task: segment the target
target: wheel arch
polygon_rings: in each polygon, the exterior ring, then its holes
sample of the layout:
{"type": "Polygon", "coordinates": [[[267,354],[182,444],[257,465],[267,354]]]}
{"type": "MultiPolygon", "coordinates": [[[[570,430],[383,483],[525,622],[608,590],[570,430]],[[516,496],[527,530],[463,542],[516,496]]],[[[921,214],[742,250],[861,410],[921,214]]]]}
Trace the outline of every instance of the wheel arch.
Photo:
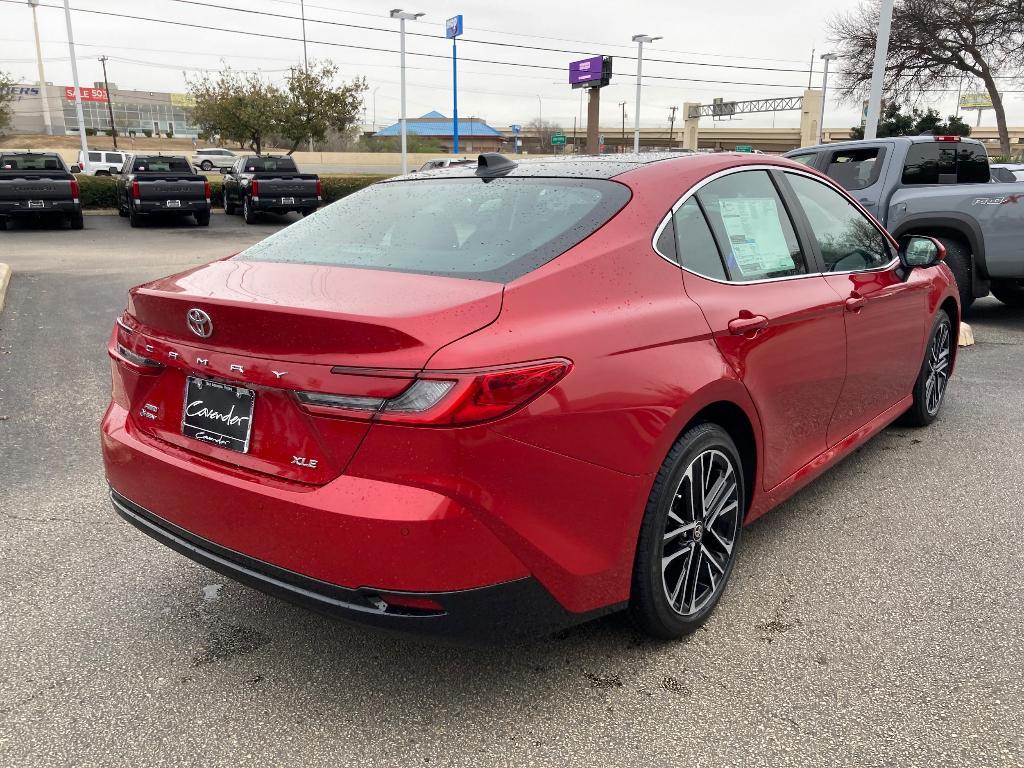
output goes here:
{"type": "Polygon", "coordinates": [[[951,346],[951,373],[955,368],[958,355],[959,343],[959,335],[961,323],[959,308],[955,299],[951,296],[947,296],[938,309],[944,310],[951,320],[952,328],[953,343],[951,346]]]}

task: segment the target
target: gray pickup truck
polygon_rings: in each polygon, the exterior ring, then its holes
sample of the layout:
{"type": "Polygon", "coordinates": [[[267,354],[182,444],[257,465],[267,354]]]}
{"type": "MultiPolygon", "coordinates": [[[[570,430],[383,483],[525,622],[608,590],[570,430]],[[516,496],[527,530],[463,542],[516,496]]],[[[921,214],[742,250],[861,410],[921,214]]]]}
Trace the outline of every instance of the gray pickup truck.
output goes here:
{"type": "Polygon", "coordinates": [[[47,152],[1,152],[0,157],[0,230],[6,229],[8,220],[18,218],[29,218],[66,220],[72,229],[82,230],[84,223],[78,182],[73,174],[81,170],[75,165],[69,170],[59,154],[47,152]]]}
{"type": "Polygon", "coordinates": [[[999,300],[1011,306],[1024,308],[1024,187],[1019,183],[990,183],[989,161],[984,147],[979,141],[953,136],[920,136],[844,142],[801,148],[785,156],[824,173],[844,187],[897,238],[911,233],[937,237],[947,248],[946,262],[956,277],[963,311],[976,299],[992,292],[999,300]]]}

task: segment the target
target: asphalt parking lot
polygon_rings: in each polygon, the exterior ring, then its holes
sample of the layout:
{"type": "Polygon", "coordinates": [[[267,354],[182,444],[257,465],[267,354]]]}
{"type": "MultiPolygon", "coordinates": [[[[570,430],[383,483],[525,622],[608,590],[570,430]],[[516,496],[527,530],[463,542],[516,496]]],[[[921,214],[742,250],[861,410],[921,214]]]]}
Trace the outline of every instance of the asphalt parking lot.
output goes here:
{"type": "Polygon", "coordinates": [[[892,427],[798,496],[747,529],[733,580],[711,622],[687,641],[664,644],[645,639],[618,615],[519,646],[453,649],[332,622],[228,581],[148,539],[114,514],[107,500],[98,447],[98,425],[110,389],[105,339],[131,285],[238,251],[298,216],[247,227],[239,218],[215,214],[208,230],[175,223],[134,230],[115,216],[88,216],[83,233],[27,227],[0,233],[0,259],[15,268],[0,327],[0,765],[606,766],[611,765],[1024,766],[1024,553],[1024,314],[986,298],[970,317],[978,344],[962,351],[940,421],[924,431],[892,427]]]}

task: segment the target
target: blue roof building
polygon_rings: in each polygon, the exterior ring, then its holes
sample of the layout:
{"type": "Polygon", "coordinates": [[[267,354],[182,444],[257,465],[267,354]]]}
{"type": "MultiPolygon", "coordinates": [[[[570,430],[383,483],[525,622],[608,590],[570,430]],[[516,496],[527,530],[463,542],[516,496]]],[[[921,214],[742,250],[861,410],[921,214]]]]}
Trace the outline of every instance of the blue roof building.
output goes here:
{"type": "MultiPolygon", "coordinates": [[[[460,153],[498,151],[505,139],[503,135],[480,118],[467,118],[459,117],[459,125],[460,153]]],[[[433,139],[437,140],[445,152],[451,152],[453,141],[453,120],[436,111],[432,111],[418,118],[407,118],[406,123],[407,136],[433,139]]],[[[400,124],[396,123],[373,134],[379,137],[399,137],[401,132],[400,124]]]]}

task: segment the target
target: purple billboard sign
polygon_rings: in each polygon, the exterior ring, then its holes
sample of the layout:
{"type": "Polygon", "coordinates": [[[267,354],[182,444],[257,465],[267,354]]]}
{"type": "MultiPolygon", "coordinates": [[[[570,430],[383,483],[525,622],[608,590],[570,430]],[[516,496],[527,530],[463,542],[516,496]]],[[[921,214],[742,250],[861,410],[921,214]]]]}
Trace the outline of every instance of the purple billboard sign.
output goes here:
{"type": "Polygon", "coordinates": [[[571,62],[569,66],[569,83],[574,86],[591,82],[603,80],[604,72],[605,57],[601,56],[596,56],[585,59],[571,62]]]}

